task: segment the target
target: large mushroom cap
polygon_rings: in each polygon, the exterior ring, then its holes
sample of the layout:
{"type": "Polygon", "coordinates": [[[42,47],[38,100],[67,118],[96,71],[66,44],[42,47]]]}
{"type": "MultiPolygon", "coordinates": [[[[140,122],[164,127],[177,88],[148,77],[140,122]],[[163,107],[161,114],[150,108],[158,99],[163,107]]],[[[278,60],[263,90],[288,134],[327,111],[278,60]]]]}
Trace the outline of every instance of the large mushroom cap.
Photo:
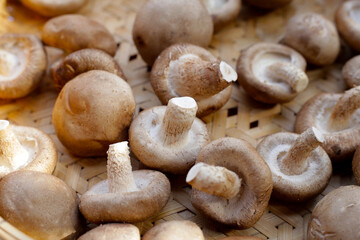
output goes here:
{"type": "Polygon", "coordinates": [[[306,61],[299,53],[292,49],[283,45],[270,43],[256,43],[241,52],[240,56],[237,63],[237,72],[239,77],[238,81],[249,95],[256,100],[261,102],[270,104],[287,102],[295,98],[298,93],[306,88],[308,83],[308,79],[305,73],[306,61]]]}
{"type": "Polygon", "coordinates": [[[360,85],[360,70],[359,72],[360,66],[360,56],[355,56],[346,62],[346,63],[343,67],[342,72],[342,76],[344,80],[348,87],[352,88],[360,85]]]}
{"type": "Polygon", "coordinates": [[[307,240],[330,239],[334,239],[349,240],[360,239],[359,217],[360,213],[360,186],[343,186],[329,193],[318,203],[313,211],[309,221],[307,236],[307,240]]]}
{"type": "Polygon", "coordinates": [[[193,188],[191,196],[191,202],[197,209],[214,219],[222,223],[232,225],[237,225],[240,229],[248,228],[255,224],[262,215],[268,205],[272,189],[271,171],[254,147],[243,140],[232,138],[222,138],[212,142],[203,148],[199,154],[196,163],[203,162],[212,165],[224,167],[234,172],[242,179],[240,192],[233,199],[228,199],[208,194],[200,191],[193,188]]]}
{"type": "Polygon", "coordinates": [[[198,240],[204,240],[203,234],[200,228],[194,223],[190,221],[166,221],[168,222],[161,223],[152,228],[143,236],[143,240],[198,240]]]}
{"type": "Polygon", "coordinates": [[[35,239],[50,239],[48,240],[62,239],[76,233],[80,228],[82,224],[81,216],[78,209],[77,196],[75,191],[68,186],[61,180],[49,174],[30,171],[16,171],[4,177],[0,183],[0,214],[4,219],[17,228],[35,239]]]}
{"type": "Polygon", "coordinates": [[[360,185],[360,147],[357,147],[357,150],[355,152],[352,163],[352,167],[353,173],[355,177],[357,184],[360,185]]]}
{"type": "Polygon", "coordinates": [[[291,2],[293,0],[247,0],[245,1],[249,3],[254,6],[267,9],[271,9],[281,7],[291,2]]]}
{"type": "Polygon", "coordinates": [[[55,104],[53,112],[53,122],[57,135],[62,143],[75,155],[84,156],[103,156],[108,148],[109,144],[127,139],[127,132],[130,125],[135,108],[135,100],[131,88],[126,82],[116,75],[105,71],[97,70],[93,70],[81,74],[66,84],[60,93],[55,104]]]}
{"type": "Polygon", "coordinates": [[[23,97],[27,95],[37,87],[46,69],[47,63],[46,56],[42,44],[35,35],[19,34],[5,34],[0,37],[0,98],[9,99],[13,99],[23,97]]]}
{"type": "Polygon", "coordinates": [[[101,239],[102,240],[140,240],[140,235],[139,230],[136,226],[129,224],[125,224],[111,223],[109,224],[101,225],[89,231],[80,237],[78,240],[97,240],[101,239]]]}
{"type": "Polygon", "coordinates": [[[50,19],[44,26],[42,32],[42,40],[48,45],[66,50],[66,51],[71,52],[86,48],[94,48],[102,50],[114,56],[117,49],[116,43],[111,33],[101,24],[91,19],[81,15],[73,14],[68,14],[50,19]]]}
{"type": "Polygon", "coordinates": [[[87,1],[88,0],[57,0],[53,1],[43,0],[21,0],[22,4],[44,16],[51,17],[70,13],[78,11],[87,1]]]}

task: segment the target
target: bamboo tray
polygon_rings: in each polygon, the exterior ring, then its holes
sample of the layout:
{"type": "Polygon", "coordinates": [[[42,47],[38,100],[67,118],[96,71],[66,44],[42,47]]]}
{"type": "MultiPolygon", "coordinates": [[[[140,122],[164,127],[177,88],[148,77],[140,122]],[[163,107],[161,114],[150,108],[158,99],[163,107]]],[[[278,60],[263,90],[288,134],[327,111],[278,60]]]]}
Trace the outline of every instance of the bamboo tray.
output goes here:
{"type": "MultiPolygon", "coordinates": [[[[349,164],[345,170],[334,174],[328,186],[323,193],[314,199],[302,204],[289,204],[271,200],[270,205],[260,220],[251,228],[244,230],[233,229],[214,222],[200,215],[191,204],[189,196],[191,189],[184,181],[184,176],[169,176],[172,184],[171,198],[165,208],[156,216],[148,221],[137,224],[143,234],[155,224],[168,220],[185,219],[193,221],[201,227],[207,239],[220,239],[225,236],[252,235],[265,239],[296,240],[306,239],[307,224],[312,210],[318,201],[332,190],[342,185],[355,184],[349,164]]],[[[231,99],[221,110],[204,118],[213,139],[228,136],[245,139],[255,146],[261,137],[280,131],[292,131],[297,112],[308,99],[321,92],[340,92],[346,89],[340,74],[342,64],[336,64],[323,68],[308,69],[310,83],[307,89],[291,102],[283,105],[264,106],[251,100],[237,84],[234,85],[231,99]]],[[[99,181],[106,178],[106,158],[74,158],[58,140],[51,122],[52,109],[58,93],[53,86],[51,78],[47,75],[38,90],[26,98],[11,102],[5,102],[0,105],[0,119],[7,119],[17,124],[37,127],[50,135],[56,144],[59,156],[58,164],[53,174],[62,179],[80,194],[99,181]]],[[[341,0],[295,0],[289,6],[273,11],[264,11],[244,5],[238,20],[215,35],[209,48],[212,53],[226,61],[234,67],[241,49],[252,43],[261,41],[276,42],[281,40],[285,24],[290,17],[297,13],[308,11],[320,13],[330,19],[334,18],[334,12],[341,0]]],[[[137,10],[145,0],[90,0],[80,13],[103,23],[114,35],[120,46],[115,57],[123,69],[134,92],[137,104],[136,115],[140,111],[160,104],[149,83],[149,70],[138,54],[130,35],[137,10]]],[[[0,34],[7,32],[33,33],[39,36],[42,25],[47,19],[25,9],[18,2],[0,0],[0,34]]],[[[1,218],[0,223],[0,239],[30,239],[1,218]]],[[[63,54],[57,50],[47,47],[49,61],[53,62],[63,54]]],[[[138,160],[132,157],[133,169],[143,168],[138,160]]],[[[340,59],[347,59],[352,53],[344,48],[340,59]]]]}

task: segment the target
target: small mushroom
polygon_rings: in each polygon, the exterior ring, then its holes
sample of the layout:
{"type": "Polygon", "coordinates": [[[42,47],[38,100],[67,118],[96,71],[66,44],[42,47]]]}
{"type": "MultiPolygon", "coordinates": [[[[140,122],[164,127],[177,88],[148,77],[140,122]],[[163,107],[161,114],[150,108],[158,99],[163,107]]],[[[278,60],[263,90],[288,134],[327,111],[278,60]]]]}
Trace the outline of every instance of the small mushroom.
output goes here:
{"type": "Polygon", "coordinates": [[[186,179],[193,187],[191,197],[191,201],[194,207],[206,215],[222,223],[230,225],[235,225],[241,229],[248,228],[255,224],[260,218],[268,205],[273,185],[272,184],[270,169],[255,148],[245,141],[240,139],[230,138],[222,138],[214,141],[209,144],[202,149],[197,157],[196,164],[189,172],[186,179]],[[207,189],[212,184],[211,188],[207,189]]]}
{"type": "Polygon", "coordinates": [[[174,221],[169,221],[158,224],[152,228],[143,236],[142,240],[191,240],[203,240],[205,239],[201,230],[195,223],[186,220],[182,221],[178,220],[177,221],[173,220],[174,221]]]}
{"type": "Polygon", "coordinates": [[[46,22],[42,31],[42,39],[47,45],[63,49],[68,52],[72,52],[86,48],[93,48],[102,50],[113,56],[114,56],[117,49],[116,43],[111,33],[100,23],[84,16],[75,14],[68,14],[53,18],[46,22]]]}
{"type": "Polygon", "coordinates": [[[237,75],[230,65],[222,61],[220,61],[205,49],[194,45],[181,43],[173,45],[163,51],[156,60],[152,69],[150,78],[153,89],[163,104],[167,104],[170,99],[176,97],[188,96],[193,98],[197,101],[198,107],[197,117],[203,117],[221,108],[227,102],[230,97],[231,91],[231,83],[237,79],[237,75]]]}
{"type": "Polygon", "coordinates": [[[290,3],[293,0],[246,0],[246,2],[250,3],[250,4],[260,8],[269,9],[271,9],[278,8],[290,3]]]}
{"type": "Polygon", "coordinates": [[[222,27],[231,22],[235,20],[239,14],[241,9],[241,0],[202,0],[203,3],[207,9],[212,18],[214,25],[214,32],[219,31],[222,27]]]}
{"type": "Polygon", "coordinates": [[[0,214],[2,218],[26,234],[35,239],[75,239],[76,235],[80,232],[84,222],[78,208],[78,200],[76,192],[60,179],[49,174],[38,172],[21,170],[9,174],[2,179],[0,183],[0,214]]]}
{"type": "Polygon", "coordinates": [[[360,20],[359,16],[360,8],[360,2],[356,0],[352,1],[344,1],[337,10],[335,16],[335,20],[337,28],[340,33],[345,40],[351,47],[357,51],[360,51],[360,47],[359,43],[360,39],[360,20]]]}
{"type": "Polygon", "coordinates": [[[0,179],[11,172],[21,169],[43,172],[51,174],[56,166],[57,160],[57,151],[55,145],[49,136],[36,128],[20,126],[11,126],[7,120],[0,120],[0,179]]]}
{"type": "Polygon", "coordinates": [[[56,86],[60,91],[64,85],[69,81],[74,78],[78,75],[85,72],[93,70],[103,70],[117,75],[121,78],[125,80],[126,79],[120,67],[113,57],[112,57],[105,52],[101,50],[95,49],[84,49],[77,51],[70,54],[60,61],[55,63],[52,68],[52,75],[56,86]]]}
{"type": "Polygon", "coordinates": [[[357,147],[357,148],[354,155],[352,163],[352,167],[353,173],[355,177],[357,184],[360,185],[360,147],[357,147]]]}
{"type": "Polygon", "coordinates": [[[247,93],[256,100],[267,104],[282,103],[288,102],[295,98],[299,92],[303,91],[308,85],[308,78],[305,72],[306,62],[304,58],[296,51],[288,47],[279,44],[267,43],[256,43],[241,52],[237,65],[237,71],[239,78],[239,82],[247,93]]]}
{"type": "Polygon", "coordinates": [[[107,171],[108,179],[100,182],[93,186],[85,193],[81,196],[79,206],[82,213],[87,220],[94,223],[109,222],[128,222],[132,223],[137,222],[144,221],[158,212],[166,205],[170,195],[170,183],[166,176],[159,171],[145,170],[132,171],[129,154],[129,149],[126,142],[122,142],[110,145],[108,152],[107,171]]]}
{"type": "Polygon", "coordinates": [[[272,173],[273,186],[273,195],[281,200],[292,201],[304,201],[321,193],[327,185],[330,179],[332,171],[331,161],[326,153],[320,146],[324,141],[324,137],[320,131],[315,128],[310,128],[300,135],[296,134],[283,132],[270,135],[266,137],[258,144],[257,149],[260,154],[265,160],[270,168],[272,173]]]}
{"type": "Polygon", "coordinates": [[[347,61],[342,70],[342,76],[347,86],[351,88],[358,86],[360,86],[360,56],[356,56],[347,61]]]}
{"type": "Polygon", "coordinates": [[[0,98],[5,99],[14,99],[24,97],[34,90],[39,84],[41,79],[45,72],[47,65],[46,56],[42,44],[35,35],[19,34],[5,34],[0,37],[0,98]]]}
{"type": "Polygon", "coordinates": [[[129,224],[110,223],[110,224],[101,225],[89,231],[80,237],[78,240],[131,240],[140,240],[140,235],[139,230],[136,226],[129,224]]]}
{"type": "Polygon", "coordinates": [[[309,222],[307,234],[307,240],[329,239],[350,240],[360,239],[359,217],[360,213],[360,187],[351,185],[349,186],[344,186],[332,191],[328,194],[317,204],[312,213],[309,222]]]}
{"type": "Polygon", "coordinates": [[[141,56],[147,64],[151,66],[161,52],[166,48],[175,43],[185,42],[205,47],[209,45],[211,41],[213,33],[213,21],[205,8],[199,0],[194,0],[190,1],[186,0],[167,1],[159,0],[148,0],[137,13],[133,28],[133,40],[141,56]]]}
{"type": "Polygon", "coordinates": [[[360,108],[360,86],[351,89],[342,94],[326,93],[315,96],[305,103],[297,115],[295,126],[295,132],[300,133],[311,127],[315,127],[321,131],[324,134],[325,140],[322,146],[332,160],[339,161],[351,158],[360,142],[360,129],[359,125],[360,121],[358,108],[360,108]]]}
{"type": "Polygon", "coordinates": [[[220,239],[223,240],[263,240],[263,239],[258,237],[252,236],[230,236],[232,237],[227,237],[220,239]]]}
{"type": "Polygon", "coordinates": [[[340,51],[340,39],[334,24],[321,15],[313,13],[304,13],[296,15],[289,20],[286,27],[284,39],[285,44],[293,48],[303,55],[308,62],[312,64],[322,66],[332,64],[336,59],[340,51]]]}
{"type": "Polygon", "coordinates": [[[104,156],[109,145],[116,142],[128,139],[128,128],[131,123],[136,103],[131,88],[126,82],[116,75],[102,70],[92,70],[79,75],[65,85],[58,97],[55,104],[52,117],[55,130],[59,139],[70,152],[78,156],[104,156]]]}
{"type": "Polygon", "coordinates": [[[57,0],[53,1],[43,0],[21,0],[22,4],[36,12],[44,16],[48,17],[52,17],[56,16],[70,13],[78,11],[78,10],[84,6],[87,1],[88,0],[57,0]]]}
{"type": "Polygon", "coordinates": [[[130,145],[133,152],[141,162],[150,167],[175,174],[185,174],[194,163],[199,152],[209,142],[210,138],[205,124],[199,119],[195,117],[197,108],[196,102],[191,97],[182,97],[180,98],[174,98],[169,101],[167,107],[163,106],[154,107],[150,109],[143,111],[135,118],[130,127],[129,136],[130,145]]]}

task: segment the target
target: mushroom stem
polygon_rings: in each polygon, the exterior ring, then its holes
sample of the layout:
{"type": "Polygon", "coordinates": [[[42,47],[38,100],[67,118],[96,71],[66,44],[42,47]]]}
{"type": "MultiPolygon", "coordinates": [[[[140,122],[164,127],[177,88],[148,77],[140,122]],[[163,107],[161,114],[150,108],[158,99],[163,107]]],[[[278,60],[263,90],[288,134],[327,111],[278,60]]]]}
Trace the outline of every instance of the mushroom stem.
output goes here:
{"type": "Polygon", "coordinates": [[[295,142],[291,147],[288,152],[282,160],[281,169],[282,172],[289,175],[298,175],[304,172],[308,166],[307,158],[310,156],[311,152],[319,146],[324,142],[324,138],[322,134],[317,128],[311,127],[304,132],[300,135],[298,137],[295,142]]]}
{"type": "Polygon", "coordinates": [[[188,173],[185,181],[193,187],[201,191],[214,195],[228,199],[235,197],[239,193],[241,185],[241,180],[237,174],[223,167],[217,166],[213,166],[200,162],[193,166],[188,173]]]}
{"type": "Polygon", "coordinates": [[[293,91],[297,93],[302,91],[307,87],[309,80],[305,72],[293,64],[289,62],[277,62],[267,67],[266,72],[266,73],[270,79],[274,79],[280,82],[285,82],[289,84],[292,90],[293,91]]]}
{"type": "Polygon", "coordinates": [[[109,192],[114,193],[126,192],[130,192],[137,191],[138,189],[135,183],[133,176],[131,164],[129,154],[128,141],[124,141],[119,143],[111,144],[107,153],[108,154],[107,169],[109,192]]]}
{"type": "Polygon", "coordinates": [[[168,103],[161,127],[162,132],[163,140],[165,144],[169,145],[177,143],[178,144],[185,140],[196,116],[196,113],[198,108],[196,103],[194,99],[189,97],[179,97],[177,98],[172,98],[168,103]]]}
{"type": "Polygon", "coordinates": [[[341,98],[339,99],[334,107],[330,117],[329,120],[329,125],[330,129],[337,130],[341,130],[348,127],[353,114],[356,110],[360,108],[360,86],[353,88],[345,92],[341,98]]]}
{"type": "Polygon", "coordinates": [[[237,80],[237,73],[233,70],[231,66],[224,62],[211,62],[205,61],[195,55],[187,54],[175,61],[171,61],[169,68],[169,73],[168,77],[174,88],[176,93],[181,96],[190,96],[197,100],[205,99],[218,93],[230,85],[232,82],[237,80]]]}

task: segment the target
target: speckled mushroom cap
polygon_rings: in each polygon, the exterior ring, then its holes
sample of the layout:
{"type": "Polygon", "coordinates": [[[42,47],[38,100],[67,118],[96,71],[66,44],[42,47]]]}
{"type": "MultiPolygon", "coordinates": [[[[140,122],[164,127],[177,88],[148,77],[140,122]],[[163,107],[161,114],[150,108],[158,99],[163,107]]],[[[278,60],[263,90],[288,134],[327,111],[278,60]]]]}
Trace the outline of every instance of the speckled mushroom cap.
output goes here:
{"type": "Polygon", "coordinates": [[[262,238],[251,236],[230,236],[232,237],[227,237],[220,239],[223,240],[262,240],[262,238]]]}
{"type": "Polygon", "coordinates": [[[357,150],[355,152],[352,163],[352,167],[353,173],[355,177],[357,184],[360,185],[360,147],[357,147],[357,150]]]}
{"type": "Polygon", "coordinates": [[[237,64],[238,81],[247,93],[253,98],[258,101],[269,104],[278,103],[284,103],[289,101],[296,97],[299,92],[305,89],[308,83],[308,78],[304,72],[306,67],[306,61],[299,53],[292,49],[283,45],[271,43],[256,43],[241,51],[237,64]]]}
{"type": "Polygon", "coordinates": [[[82,227],[83,221],[78,209],[78,201],[76,192],[60,179],[49,174],[31,171],[20,170],[12,173],[4,177],[0,183],[0,215],[8,222],[26,234],[35,239],[44,239],[55,240],[70,237],[74,238],[77,232],[82,227]]]}
{"type": "Polygon", "coordinates": [[[0,98],[7,99],[13,99],[23,97],[27,95],[36,88],[45,72],[47,65],[46,56],[42,44],[35,35],[21,34],[5,34],[0,37],[0,98]]]}
{"type": "Polygon", "coordinates": [[[342,186],[326,195],[316,206],[313,211],[310,218],[308,227],[307,236],[307,240],[330,239],[334,239],[349,240],[360,239],[359,217],[360,213],[360,187],[351,185],[352,186],[342,186]]]}
{"type": "Polygon", "coordinates": [[[136,226],[129,224],[108,223],[110,224],[101,225],[89,231],[80,237],[78,240],[100,240],[98,239],[105,240],[140,240],[140,235],[139,230],[136,226]]]}
{"type": "Polygon", "coordinates": [[[267,9],[271,9],[281,7],[291,2],[293,0],[247,0],[245,1],[249,3],[254,6],[267,9]]]}
{"type": "Polygon", "coordinates": [[[264,138],[257,146],[257,150],[267,163],[271,170],[273,185],[273,195],[280,200],[293,201],[297,202],[300,201],[304,201],[321,193],[326,187],[330,179],[332,172],[332,167],[331,162],[326,152],[320,147],[314,149],[306,159],[306,166],[304,170],[296,174],[288,173],[283,170],[283,160],[299,136],[298,134],[283,132],[270,135],[264,138]]]}
{"type": "Polygon", "coordinates": [[[53,18],[46,22],[42,31],[42,39],[47,45],[63,49],[68,52],[71,52],[86,48],[93,48],[102,50],[113,56],[114,56],[117,49],[116,43],[111,33],[106,28],[106,27],[96,21],[81,15],[73,14],[68,14],[53,18]]]}
{"type": "Polygon", "coordinates": [[[341,35],[349,45],[357,51],[360,51],[360,47],[359,43],[360,39],[360,20],[359,16],[360,8],[360,2],[356,0],[352,1],[344,1],[337,10],[335,16],[335,20],[337,28],[341,35]]]}
{"type": "Polygon", "coordinates": [[[169,221],[158,224],[152,228],[143,236],[142,240],[199,240],[204,240],[203,234],[200,228],[194,223],[190,221],[185,221],[187,220],[182,221],[176,220],[178,221],[169,221]]]}
{"type": "Polygon", "coordinates": [[[355,56],[346,62],[346,63],[343,67],[342,71],[342,75],[343,79],[348,87],[352,88],[360,85],[360,56],[355,56]]]}
{"type": "Polygon", "coordinates": [[[38,0],[21,0],[22,4],[44,16],[51,17],[70,13],[78,11],[87,1],[88,0],[60,0],[56,1],[38,0]]]}
{"type": "Polygon", "coordinates": [[[321,15],[314,13],[303,13],[294,16],[288,21],[285,32],[284,39],[284,43],[301,53],[309,63],[322,66],[332,64],[336,59],[340,51],[340,40],[335,25],[330,21],[321,15]]]}
{"type": "Polygon", "coordinates": [[[219,30],[225,25],[236,19],[240,12],[241,8],[241,0],[229,0],[225,1],[221,0],[202,0],[203,3],[212,17],[214,25],[214,30],[215,32],[219,30]]]}
{"type": "Polygon", "coordinates": [[[229,100],[231,93],[231,81],[226,81],[214,80],[212,84],[203,84],[206,79],[213,79],[213,75],[218,77],[218,73],[209,67],[201,67],[199,70],[199,75],[189,79],[194,86],[185,85],[184,83],[177,83],[177,78],[188,73],[176,66],[182,61],[181,60],[188,58],[189,60],[188,66],[191,64],[196,68],[198,61],[202,64],[210,64],[214,63],[219,64],[218,59],[213,56],[209,51],[201,47],[189,44],[182,43],[180,44],[175,44],[162,51],[152,67],[150,78],[153,89],[160,100],[163,104],[167,104],[170,98],[186,96],[193,97],[197,102],[198,108],[197,117],[203,117],[219,109],[229,100]],[[201,74],[201,70],[204,69],[210,71],[207,73],[201,74]],[[186,95],[181,95],[179,91],[186,92],[186,95]],[[194,61],[194,63],[190,63],[190,59],[194,61]]]}
{"type": "Polygon", "coordinates": [[[255,148],[245,141],[240,139],[230,138],[223,138],[213,141],[202,149],[197,158],[196,163],[203,162],[211,165],[222,166],[234,172],[242,179],[240,192],[232,199],[227,199],[205,193],[192,188],[191,201],[196,208],[208,216],[222,223],[230,225],[235,225],[242,229],[248,228],[257,222],[262,215],[268,204],[273,186],[272,182],[270,169],[255,148]]]}

